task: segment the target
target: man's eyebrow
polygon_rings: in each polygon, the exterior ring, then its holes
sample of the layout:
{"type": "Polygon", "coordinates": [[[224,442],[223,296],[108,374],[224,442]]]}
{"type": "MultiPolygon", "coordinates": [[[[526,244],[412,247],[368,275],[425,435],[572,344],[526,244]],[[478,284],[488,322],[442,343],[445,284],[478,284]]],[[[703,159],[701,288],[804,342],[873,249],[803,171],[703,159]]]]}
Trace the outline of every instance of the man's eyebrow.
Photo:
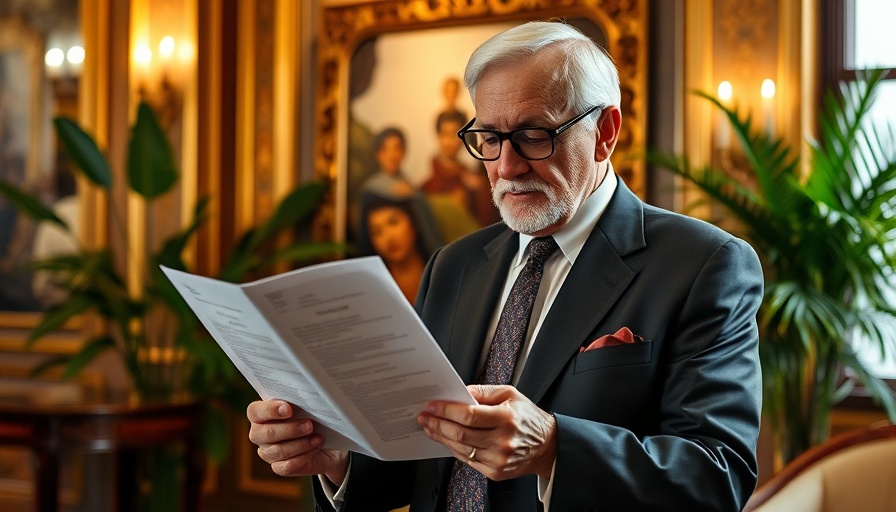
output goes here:
{"type": "MultiPolygon", "coordinates": [[[[530,118],[522,120],[507,131],[530,128],[551,128],[550,122],[544,119],[530,118]]],[[[482,129],[493,130],[497,130],[495,123],[480,123],[478,118],[476,124],[482,129]]]]}

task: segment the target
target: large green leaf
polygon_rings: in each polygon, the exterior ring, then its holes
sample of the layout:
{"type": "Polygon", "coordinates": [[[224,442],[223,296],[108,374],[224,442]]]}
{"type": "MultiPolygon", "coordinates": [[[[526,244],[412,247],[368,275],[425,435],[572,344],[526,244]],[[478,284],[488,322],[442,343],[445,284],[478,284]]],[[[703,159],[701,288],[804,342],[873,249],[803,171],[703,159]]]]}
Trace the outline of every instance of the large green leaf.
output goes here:
{"type": "Polygon", "coordinates": [[[152,199],[163,194],[172,188],[178,180],[178,173],[171,147],[167,137],[151,108],[147,103],[141,102],[138,107],[136,122],[132,129],[128,155],[128,176],[130,189],[147,199],[152,199]]]}
{"type": "Polygon", "coordinates": [[[61,328],[67,321],[76,316],[89,310],[93,305],[93,301],[86,297],[76,295],[70,297],[57,306],[50,308],[41,318],[37,326],[31,330],[25,344],[30,346],[39,339],[48,334],[61,328]]]}
{"type": "Polygon", "coordinates": [[[316,210],[328,187],[325,182],[316,181],[306,183],[299,186],[282,199],[274,213],[263,223],[255,229],[248,243],[248,249],[253,251],[284,229],[295,226],[306,219],[316,210]]]}
{"type": "Polygon", "coordinates": [[[232,282],[240,282],[246,275],[259,270],[269,268],[279,263],[299,264],[317,261],[323,258],[331,257],[347,249],[347,244],[332,242],[307,242],[291,245],[274,251],[267,255],[254,253],[245,258],[230,262],[230,265],[224,268],[219,275],[220,279],[232,282]]]}
{"type": "Polygon", "coordinates": [[[279,250],[274,246],[276,236],[282,232],[303,225],[318,207],[329,187],[328,182],[312,181],[299,186],[282,199],[274,213],[261,225],[249,230],[241,236],[229,254],[219,274],[220,279],[237,282],[243,279],[247,273],[271,263],[285,260],[269,256],[279,250]],[[269,249],[264,248],[266,244],[271,245],[269,249]]]}
{"type": "Polygon", "coordinates": [[[66,365],[72,358],[72,355],[65,354],[61,355],[52,356],[33,368],[29,372],[29,377],[37,377],[50,370],[53,368],[66,365]]]}
{"type": "Polygon", "coordinates": [[[313,262],[325,258],[332,257],[337,254],[346,250],[351,247],[346,244],[335,242],[310,242],[286,247],[277,251],[267,259],[261,262],[261,267],[264,268],[279,263],[290,263],[292,264],[313,262]]]}
{"type": "Polygon", "coordinates": [[[205,221],[207,216],[207,209],[210,198],[207,196],[201,198],[195,207],[192,221],[188,226],[178,233],[174,234],[165,241],[157,256],[154,267],[160,264],[178,270],[187,271],[186,266],[182,260],[181,255],[192,237],[205,221]]]}
{"type": "Polygon", "coordinates": [[[55,214],[52,210],[47,207],[36,198],[25,192],[12,184],[0,181],[0,194],[12,205],[18,210],[23,212],[36,221],[49,221],[61,227],[66,230],[70,230],[67,224],[55,214]]]}
{"type": "Polygon", "coordinates": [[[114,348],[115,344],[113,339],[107,336],[99,336],[88,341],[83,348],[74,354],[54,356],[49,358],[32,369],[28,374],[33,377],[38,376],[55,367],[61,366],[65,367],[62,377],[63,380],[68,380],[76,375],[99,355],[106,350],[114,348]]]}
{"type": "Polygon", "coordinates": [[[87,179],[96,185],[108,190],[112,188],[112,174],[107,159],[99,149],[94,139],[77,125],[72,119],[65,117],[56,117],[53,122],[62,147],[65,152],[87,179]]]}
{"type": "Polygon", "coordinates": [[[67,380],[75,376],[88,365],[98,356],[107,350],[115,348],[115,340],[108,336],[100,336],[89,341],[85,347],[80,351],[72,356],[66,365],[62,378],[67,380]]]}

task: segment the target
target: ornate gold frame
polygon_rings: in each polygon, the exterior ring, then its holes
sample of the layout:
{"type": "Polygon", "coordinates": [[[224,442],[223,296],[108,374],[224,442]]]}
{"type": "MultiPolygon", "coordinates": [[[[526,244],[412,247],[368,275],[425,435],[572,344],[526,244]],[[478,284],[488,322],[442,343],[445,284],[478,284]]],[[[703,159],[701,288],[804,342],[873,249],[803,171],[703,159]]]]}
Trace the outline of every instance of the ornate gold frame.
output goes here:
{"type": "MultiPolygon", "coordinates": [[[[238,4],[239,27],[238,31],[237,144],[238,178],[236,210],[237,232],[247,229],[273,213],[276,202],[292,188],[299,179],[296,169],[298,152],[295,145],[298,121],[299,70],[301,62],[299,35],[295,27],[301,26],[307,7],[291,0],[248,0],[238,4]]],[[[300,479],[285,479],[278,476],[258,457],[256,449],[245,435],[239,435],[235,455],[236,464],[232,472],[240,491],[295,500],[303,497],[304,481],[300,479]]],[[[244,423],[236,422],[240,429],[244,423]]]]}
{"type": "Polygon", "coordinates": [[[469,2],[408,0],[385,0],[373,2],[368,0],[325,0],[322,9],[318,54],[318,86],[315,119],[315,174],[319,177],[332,179],[335,184],[333,195],[322,210],[316,233],[321,238],[340,240],[345,239],[347,182],[346,175],[349,64],[352,54],[365,39],[386,33],[512,21],[585,18],[600,26],[607,35],[607,48],[619,67],[623,99],[624,130],[622,142],[614,154],[614,166],[632,190],[643,196],[645,189],[643,162],[631,158],[646,150],[647,0],[565,0],[543,1],[521,0],[478,0],[469,2]]]}

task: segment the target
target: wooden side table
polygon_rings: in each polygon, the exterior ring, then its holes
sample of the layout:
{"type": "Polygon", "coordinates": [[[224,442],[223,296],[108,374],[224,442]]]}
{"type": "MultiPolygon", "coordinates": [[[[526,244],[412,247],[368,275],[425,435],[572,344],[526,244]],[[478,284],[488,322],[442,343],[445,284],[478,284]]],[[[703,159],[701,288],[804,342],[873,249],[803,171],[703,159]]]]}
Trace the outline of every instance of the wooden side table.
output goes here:
{"type": "MultiPolygon", "coordinates": [[[[0,444],[29,447],[35,456],[35,499],[37,512],[58,511],[59,456],[62,449],[78,450],[89,453],[114,453],[127,456],[138,449],[181,443],[185,446],[186,471],[182,501],[184,511],[198,511],[206,458],[202,449],[202,403],[195,402],[179,404],[125,405],[37,406],[0,404],[0,444]]],[[[119,476],[116,485],[118,510],[123,510],[122,506],[134,491],[133,482],[119,476]]]]}

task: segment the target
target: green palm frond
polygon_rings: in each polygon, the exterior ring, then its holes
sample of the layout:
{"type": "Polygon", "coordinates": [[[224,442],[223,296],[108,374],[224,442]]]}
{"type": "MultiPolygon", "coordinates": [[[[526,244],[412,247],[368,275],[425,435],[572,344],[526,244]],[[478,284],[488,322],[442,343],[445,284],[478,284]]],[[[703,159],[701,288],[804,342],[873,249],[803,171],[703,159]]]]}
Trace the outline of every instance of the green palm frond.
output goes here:
{"type": "Polygon", "coordinates": [[[866,75],[863,80],[841,84],[839,96],[828,91],[824,100],[825,108],[820,115],[820,139],[810,140],[812,173],[806,185],[811,196],[835,211],[861,213],[859,206],[875,188],[886,186],[886,172],[880,172],[881,168],[877,163],[878,158],[887,159],[882,150],[884,142],[876,137],[877,133],[873,126],[868,124],[867,116],[873,102],[877,85],[884,76],[879,70],[866,75]]]}
{"type": "Polygon", "coordinates": [[[856,373],[857,377],[861,380],[873,398],[885,411],[890,418],[896,417],[896,391],[886,382],[868,371],[852,349],[848,347],[839,356],[842,363],[856,373]]]}
{"type": "Polygon", "coordinates": [[[756,177],[759,189],[757,193],[766,205],[772,214],[779,215],[786,214],[793,211],[793,201],[792,186],[787,186],[790,178],[796,176],[797,168],[797,161],[791,154],[791,150],[779,140],[771,139],[760,131],[753,129],[752,116],[740,117],[736,111],[727,107],[714,97],[698,91],[697,95],[706,99],[722,110],[732,127],[744,151],[744,155],[756,177]]]}
{"type": "Polygon", "coordinates": [[[852,385],[840,382],[839,368],[847,365],[884,407],[892,421],[896,421],[896,403],[887,385],[869,373],[855,355],[851,340],[861,338],[883,353],[896,351],[896,317],[890,301],[894,292],[890,284],[896,273],[896,127],[871,124],[868,117],[883,73],[874,70],[825,95],[818,138],[811,141],[807,170],[801,164],[796,150],[756,129],[750,115],[741,115],[708,94],[697,93],[723,112],[741,146],[743,167],[735,170],[737,175],[749,174],[756,181],[752,188],[741,185],[725,170],[709,166],[691,168],[687,156],[651,151],[646,159],[694,185],[736,222],[737,233],[753,245],[764,265],[766,290],[759,313],[761,358],[767,411],[776,430],[785,461],[825,437],[831,407],[852,385]]]}
{"type": "Polygon", "coordinates": [[[686,156],[679,156],[671,153],[658,151],[648,151],[648,160],[669,170],[697,186],[702,191],[712,200],[724,206],[735,219],[757,231],[757,238],[762,238],[763,234],[774,233],[772,223],[773,219],[769,216],[766,206],[756,194],[738,181],[731,178],[727,175],[707,166],[694,169],[686,156]]]}

